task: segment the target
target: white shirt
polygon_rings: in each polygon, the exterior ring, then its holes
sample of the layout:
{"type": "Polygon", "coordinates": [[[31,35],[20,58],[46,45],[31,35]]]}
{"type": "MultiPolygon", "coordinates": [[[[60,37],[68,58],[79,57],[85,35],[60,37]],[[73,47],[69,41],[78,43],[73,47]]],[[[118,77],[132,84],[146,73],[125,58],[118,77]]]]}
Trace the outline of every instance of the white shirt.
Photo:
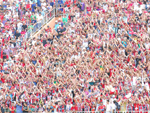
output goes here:
{"type": "Polygon", "coordinates": [[[106,113],[108,113],[112,111],[112,104],[107,104],[106,107],[106,113]]]}
{"type": "Polygon", "coordinates": [[[20,31],[21,33],[22,25],[23,25],[20,21],[17,25],[19,33],[20,31]]]}
{"type": "Polygon", "coordinates": [[[72,21],[70,24],[71,27],[75,27],[75,25],[72,21]]]}
{"type": "Polygon", "coordinates": [[[83,40],[83,46],[84,48],[88,47],[88,42],[83,40]]]}
{"type": "Polygon", "coordinates": [[[149,26],[147,31],[150,32],[150,28],[149,26]]]}
{"type": "Polygon", "coordinates": [[[138,3],[134,3],[134,10],[137,10],[138,8],[138,3]]]}
{"type": "Polygon", "coordinates": [[[111,11],[113,12],[114,11],[114,7],[111,7],[111,11]]]}
{"type": "Polygon", "coordinates": [[[133,85],[136,85],[137,77],[133,77],[133,85]]]}
{"type": "Polygon", "coordinates": [[[14,14],[13,16],[14,18],[18,18],[18,14],[14,14]]]}
{"type": "Polygon", "coordinates": [[[69,111],[71,109],[72,105],[73,104],[68,105],[67,103],[66,108],[66,110],[69,111]]]}
{"type": "Polygon", "coordinates": [[[1,23],[1,27],[4,27],[4,25],[5,24],[1,23]]]}
{"type": "Polygon", "coordinates": [[[116,109],[116,105],[114,103],[110,104],[110,105],[114,111],[116,109]]]}
{"type": "Polygon", "coordinates": [[[32,42],[32,45],[35,45],[36,41],[34,39],[32,42]]]}
{"type": "Polygon", "coordinates": [[[140,15],[142,13],[142,9],[144,9],[143,5],[138,6],[137,2],[136,4],[135,2],[134,9],[135,11],[139,11],[140,15]]]}
{"type": "Polygon", "coordinates": [[[102,101],[103,101],[103,105],[105,105],[106,107],[107,102],[104,98],[102,101]]]}
{"type": "Polygon", "coordinates": [[[147,83],[145,83],[145,86],[148,91],[149,91],[149,84],[147,83]]]}
{"type": "Polygon", "coordinates": [[[146,43],[144,44],[146,49],[149,49],[150,47],[150,43],[146,43]]]}
{"type": "Polygon", "coordinates": [[[72,32],[75,33],[75,30],[70,28],[69,30],[71,34],[72,32]]]}
{"type": "Polygon", "coordinates": [[[80,15],[80,14],[78,11],[75,15],[77,19],[80,15]]]}
{"type": "Polygon", "coordinates": [[[5,13],[5,18],[8,19],[11,17],[11,12],[10,12],[6,14],[5,13]]]}
{"type": "Polygon", "coordinates": [[[43,19],[43,16],[41,15],[37,15],[38,22],[43,19]]]}
{"type": "Polygon", "coordinates": [[[107,5],[103,5],[103,8],[106,12],[108,9],[108,5],[106,4],[107,5]]]}

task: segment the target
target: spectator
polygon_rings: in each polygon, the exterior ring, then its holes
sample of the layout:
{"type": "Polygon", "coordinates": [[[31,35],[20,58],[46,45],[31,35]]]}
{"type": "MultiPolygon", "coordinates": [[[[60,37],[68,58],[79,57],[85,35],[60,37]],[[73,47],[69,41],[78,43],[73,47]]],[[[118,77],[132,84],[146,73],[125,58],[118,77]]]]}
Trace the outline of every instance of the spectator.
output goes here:
{"type": "Polygon", "coordinates": [[[54,2],[51,0],[50,1],[50,6],[54,7],[54,2]]]}
{"type": "Polygon", "coordinates": [[[37,22],[38,20],[38,28],[41,28],[42,26],[41,27],[43,20],[42,21],[43,17],[40,12],[38,16],[37,14],[37,20],[38,18],[37,22]]]}
{"type": "Polygon", "coordinates": [[[4,113],[5,113],[5,104],[3,102],[1,105],[1,112],[4,113]]]}
{"type": "Polygon", "coordinates": [[[33,4],[31,6],[31,11],[34,12],[35,12],[35,11],[37,7],[36,8],[36,3],[34,1],[33,4]]]}
{"type": "Polygon", "coordinates": [[[32,23],[32,24],[28,26],[29,31],[30,30],[34,28],[33,24],[34,26],[34,23],[32,23]]]}
{"type": "Polygon", "coordinates": [[[18,30],[17,30],[15,34],[15,38],[18,39],[21,35],[18,30]]]}
{"type": "Polygon", "coordinates": [[[24,102],[23,105],[23,113],[28,113],[29,109],[29,105],[28,107],[26,102],[24,102]]]}
{"type": "Polygon", "coordinates": [[[8,106],[7,104],[5,110],[4,108],[4,113],[9,113],[10,111],[8,106]]]}
{"type": "Polygon", "coordinates": [[[22,103],[20,99],[16,104],[16,113],[22,113],[23,112],[22,109],[22,103]]]}
{"type": "Polygon", "coordinates": [[[36,17],[35,16],[32,21],[30,22],[34,24],[37,22],[36,17]]]}
{"type": "Polygon", "coordinates": [[[11,113],[15,113],[15,106],[13,102],[12,101],[10,108],[9,106],[10,112],[11,113]]]}
{"type": "MultiPolygon", "coordinates": [[[[1,22],[0,27],[1,46],[0,49],[1,53],[0,66],[1,71],[0,76],[0,103],[5,103],[0,105],[3,112],[5,110],[14,112],[14,110],[19,113],[26,111],[29,112],[100,112],[149,112],[149,100],[150,68],[149,51],[150,47],[149,32],[149,14],[145,6],[145,5],[150,3],[147,1],[121,1],[109,0],[95,1],[87,0],[77,1],[77,5],[70,8],[72,5],[72,1],[61,1],[64,5],[65,9],[63,13],[62,19],[58,19],[55,23],[55,28],[41,29],[40,34],[34,37],[31,37],[31,29],[35,31],[40,28],[42,28],[44,17],[48,9],[50,2],[43,0],[31,1],[21,1],[12,2],[12,4],[8,5],[9,1],[4,1],[4,13],[0,13],[1,22]],[[36,10],[33,9],[36,2],[36,10]],[[12,15],[11,17],[8,12],[12,15]]],[[[54,6],[57,6],[58,1],[55,1],[54,6]]]]}
{"type": "Polygon", "coordinates": [[[22,27],[25,32],[27,28],[27,26],[25,22],[24,21],[22,27]]]}

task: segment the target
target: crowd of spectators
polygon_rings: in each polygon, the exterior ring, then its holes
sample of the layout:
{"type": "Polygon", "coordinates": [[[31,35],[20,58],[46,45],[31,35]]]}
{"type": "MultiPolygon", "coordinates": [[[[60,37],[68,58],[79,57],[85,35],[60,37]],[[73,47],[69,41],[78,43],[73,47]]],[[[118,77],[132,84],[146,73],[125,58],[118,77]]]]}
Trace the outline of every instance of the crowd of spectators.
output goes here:
{"type": "MultiPolygon", "coordinates": [[[[70,112],[98,112],[102,113],[125,112],[148,113],[150,101],[150,46],[150,0],[83,0],[75,1],[65,0],[67,1],[57,0],[52,2],[52,0],[17,0],[15,1],[3,0],[0,7],[1,11],[0,13],[1,23],[0,29],[1,44],[0,48],[1,52],[0,67],[1,71],[0,76],[0,111],[3,113],[27,113],[70,112]],[[40,36],[25,38],[23,36],[28,28],[29,28],[43,18],[45,13],[55,7],[61,7],[60,9],[63,13],[62,18],[56,20],[54,30],[49,27],[41,31],[40,36]]],[[[38,27],[41,24],[37,24],[38,27]]]]}
{"type": "MultiPolygon", "coordinates": [[[[2,42],[2,46],[7,45],[5,46],[11,45],[11,48],[18,48],[20,47],[24,37],[27,37],[26,34],[27,31],[31,29],[34,31],[38,28],[41,28],[41,21],[45,15],[46,14],[52,10],[53,6],[51,4],[50,6],[50,1],[42,0],[1,0],[0,9],[0,35],[2,42]]],[[[10,52],[13,53],[15,52],[10,52]]]]}

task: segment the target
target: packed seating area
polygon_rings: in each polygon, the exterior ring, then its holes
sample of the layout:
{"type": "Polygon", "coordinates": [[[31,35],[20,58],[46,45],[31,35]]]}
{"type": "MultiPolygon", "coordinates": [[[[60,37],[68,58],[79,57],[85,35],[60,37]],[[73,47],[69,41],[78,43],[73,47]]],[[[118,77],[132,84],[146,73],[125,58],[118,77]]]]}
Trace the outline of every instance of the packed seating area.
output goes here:
{"type": "Polygon", "coordinates": [[[150,84],[150,0],[64,0],[2,0],[0,3],[0,48],[1,52],[0,65],[0,113],[48,113],[52,112],[56,113],[61,112],[78,113],[82,112],[103,113],[134,113],[148,113],[150,109],[150,88],[149,90],[150,84]],[[40,31],[39,35],[33,36],[24,36],[28,30],[42,27],[40,22],[45,16],[45,14],[51,12],[53,8],[62,15],[56,18],[54,29],[48,26],[40,31]]]}

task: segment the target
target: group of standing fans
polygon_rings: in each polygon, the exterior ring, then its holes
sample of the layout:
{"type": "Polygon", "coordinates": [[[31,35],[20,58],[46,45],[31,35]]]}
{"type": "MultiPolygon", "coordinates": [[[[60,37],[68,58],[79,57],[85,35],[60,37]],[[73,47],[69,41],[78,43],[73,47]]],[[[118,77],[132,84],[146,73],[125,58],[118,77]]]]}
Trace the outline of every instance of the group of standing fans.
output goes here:
{"type": "Polygon", "coordinates": [[[122,112],[148,113],[150,106],[150,55],[150,0],[77,0],[79,1],[61,0],[3,0],[0,5],[0,48],[1,52],[0,65],[0,113],[38,113],[61,112],[96,112],[105,113],[122,112]],[[54,29],[49,27],[42,29],[40,34],[35,37],[25,37],[27,30],[34,29],[34,27],[41,27],[39,21],[43,19],[46,13],[51,11],[53,8],[57,8],[63,13],[62,17],[55,21],[54,29]]]}

